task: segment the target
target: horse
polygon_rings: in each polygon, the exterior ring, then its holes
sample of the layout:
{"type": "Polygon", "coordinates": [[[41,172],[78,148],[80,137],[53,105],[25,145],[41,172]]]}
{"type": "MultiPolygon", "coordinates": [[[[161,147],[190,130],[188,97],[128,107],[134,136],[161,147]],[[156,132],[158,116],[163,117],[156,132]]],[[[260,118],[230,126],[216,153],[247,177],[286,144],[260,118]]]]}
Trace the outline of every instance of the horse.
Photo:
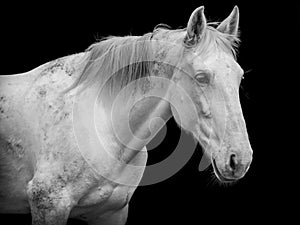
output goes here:
{"type": "Polygon", "coordinates": [[[134,192],[139,185],[146,167],[147,155],[146,145],[162,127],[163,123],[173,116],[180,127],[192,134],[209,156],[217,179],[221,182],[228,183],[236,181],[243,177],[249,168],[252,158],[252,151],[239,99],[239,86],[244,73],[236,59],[236,52],[239,42],[239,10],[236,5],[229,16],[221,22],[207,22],[204,13],[204,6],[194,10],[189,19],[186,28],[173,30],[158,25],[152,32],[140,36],[108,37],[93,44],[84,52],[63,57],[44,64],[28,72],[12,75],[2,75],[0,79],[0,213],[32,213],[32,225],[65,225],[69,217],[86,221],[89,224],[122,225],[126,223],[129,203],[134,192]]]}

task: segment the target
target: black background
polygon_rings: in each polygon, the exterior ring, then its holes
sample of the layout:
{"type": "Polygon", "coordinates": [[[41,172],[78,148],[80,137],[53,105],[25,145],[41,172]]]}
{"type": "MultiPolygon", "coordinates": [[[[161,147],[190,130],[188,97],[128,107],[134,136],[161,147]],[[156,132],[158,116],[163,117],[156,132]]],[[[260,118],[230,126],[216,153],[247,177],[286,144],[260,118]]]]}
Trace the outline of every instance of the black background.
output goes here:
{"type": "MultiPolygon", "coordinates": [[[[241,45],[239,49],[238,62],[247,73],[243,81],[240,96],[251,144],[254,151],[254,158],[250,169],[244,178],[230,186],[222,186],[212,180],[212,168],[205,172],[199,172],[198,167],[202,154],[200,145],[193,156],[183,169],[169,179],[159,184],[138,188],[132,198],[129,211],[128,225],[139,224],[192,224],[218,221],[234,223],[268,221],[281,218],[290,218],[284,213],[287,206],[283,200],[290,200],[284,188],[292,183],[281,174],[287,156],[280,156],[281,150],[277,131],[280,121],[274,122],[275,118],[281,117],[280,110],[272,110],[277,104],[279,93],[277,87],[274,82],[282,76],[276,55],[282,47],[277,41],[276,37],[280,32],[281,21],[278,17],[278,13],[283,9],[280,3],[265,4],[261,1],[207,1],[183,1],[179,3],[160,1],[146,1],[117,3],[113,1],[104,3],[72,2],[69,6],[58,3],[40,3],[40,5],[20,5],[16,3],[1,7],[0,24],[1,36],[0,34],[1,61],[0,74],[14,74],[28,71],[42,64],[60,57],[83,51],[98,38],[110,35],[122,36],[129,35],[142,35],[153,30],[156,24],[163,23],[168,24],[174,29],[181,27],[185,27],[190,15],[195,8],[201,5],[205,5],[205,13],[208,21],[221,21],[227,17],[235,5],[239,5],[240,13],[241,45]]],[[[166,138],[160,147],[149,152],[149,164],[158,162],[171,154],[169,146],[181,132],[172,119],[167,123],[168,131],[166,138]]],[[[30,224],[30,216],[2,215],[0,219],[0,224],[30,224]]],[[[71,219],[68,224],[80,224],[82,223],[71,219]]]]}

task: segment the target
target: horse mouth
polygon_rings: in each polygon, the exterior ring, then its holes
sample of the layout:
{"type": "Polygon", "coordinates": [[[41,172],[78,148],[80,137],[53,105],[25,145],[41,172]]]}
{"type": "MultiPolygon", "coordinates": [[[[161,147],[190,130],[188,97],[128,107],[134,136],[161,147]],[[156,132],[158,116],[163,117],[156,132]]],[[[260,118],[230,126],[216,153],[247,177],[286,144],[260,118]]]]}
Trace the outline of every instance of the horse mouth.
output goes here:
{"type": "Polygon", "coordinates": [[[237,180],[233,178],[227,178],[222,175],[218,168],[216,164],[216,161],[213,157],[212,159],[212,163],[215,174],[218,179],[222,182],[232,182],[237,180]]]}

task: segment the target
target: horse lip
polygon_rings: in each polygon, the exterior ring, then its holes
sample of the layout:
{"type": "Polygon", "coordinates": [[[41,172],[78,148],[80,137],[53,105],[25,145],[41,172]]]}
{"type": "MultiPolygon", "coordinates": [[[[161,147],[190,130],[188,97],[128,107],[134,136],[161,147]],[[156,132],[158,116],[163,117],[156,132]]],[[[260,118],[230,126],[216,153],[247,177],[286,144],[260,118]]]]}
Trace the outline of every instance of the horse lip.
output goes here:
{"type": "Polygon", "coordinates": [[[215,158],[212,158],[212,162],[213,168],[215,172],[215,174],[220,181],[225,182],[232,182],[236,180],[237,179],[231,178],[227,178],[222,175],[218,169],[218,167],[217,167],[215,158]]]}

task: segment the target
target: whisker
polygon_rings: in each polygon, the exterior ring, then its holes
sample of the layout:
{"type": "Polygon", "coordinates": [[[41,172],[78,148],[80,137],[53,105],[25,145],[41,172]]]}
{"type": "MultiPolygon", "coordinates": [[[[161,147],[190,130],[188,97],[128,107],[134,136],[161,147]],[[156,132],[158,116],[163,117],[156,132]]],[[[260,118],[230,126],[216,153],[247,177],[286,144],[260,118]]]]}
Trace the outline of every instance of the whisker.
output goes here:
{"type": "Polygon", "coordinates": [[[244,75],[252,71],[252,69],[247,69],[249,70],[244,71],[244,75]]]}
{"type": "MultiPolygon", "coordinates": [[[[250,99],[250,95],[249,92],[246,91],[243,86],[241,82],[240,86],[241,92],[248,100],[250,99]]],[[[244,72],[242,79],[244,79],[245,75],[251,72],[252,70],[253,69],[249,69],[245,71],[244,72]]]]}
{"type": "Polygon", "coordinates": [[[241,92],[249,101],[250,97],[249,91],[248,93],[244,88],[242,84],[240,86],[241,92]]]}

